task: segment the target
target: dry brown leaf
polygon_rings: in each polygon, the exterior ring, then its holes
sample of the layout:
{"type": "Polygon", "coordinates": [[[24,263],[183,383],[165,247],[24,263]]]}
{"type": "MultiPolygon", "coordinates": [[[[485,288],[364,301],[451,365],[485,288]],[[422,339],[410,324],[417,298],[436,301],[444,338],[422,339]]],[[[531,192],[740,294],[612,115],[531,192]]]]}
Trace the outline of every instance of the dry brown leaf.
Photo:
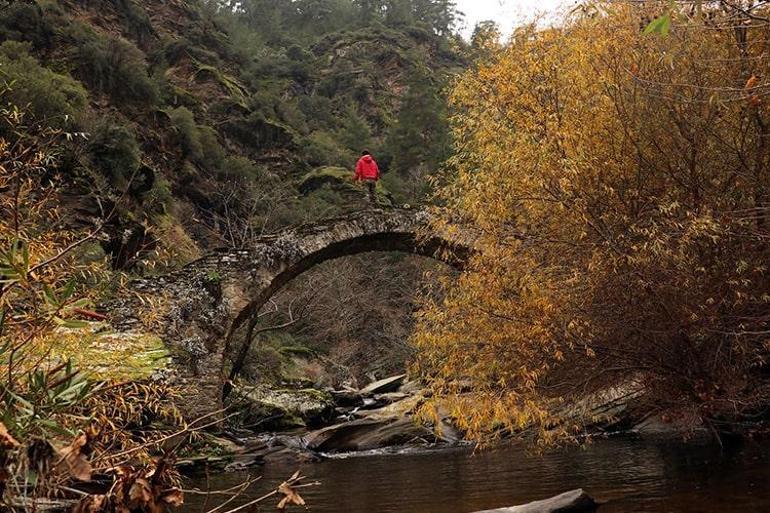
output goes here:
{"type": "Polygon", "coordinates": [[[139,478],[134,481],[129,490],[129,501],[134,504],[139,506],[148,504],[152,500],[153,496],[149,482],[143,478],[139,478]]]}
{"type": "Polygon", "coordinates": [[[85,434],[81,434],[73,440],[71,444],[60,452],[60,454],[71,476],[76,479],[83,481],[87,481],[91,480],[92,472],[92,467],[83,451],[86,447],[88,443],[88,438],[85,434]]]}
{"type": "Polygon", "coordinates": [[[73,513],[99,513],[102,509],[107,497],[104,495],[90,495],[85,497],[77,504],[73,510],[73,513]]]}
{"type": "Polygon", "coordinates": [[[287,482],[283,482],[278,488],[278,493],[285,495],[278,504],[276,508],[280,511],[285,511],[287,505],[292,504],[300,506],[305,506],[306,504],[304,500],[287,482]]]}
{"type": "Polygon", "coordinates": [[[21,444],[11,435],[4,424],[0,421],[0,447],[8,449],[17,447],[21,444]]]}
{"type": "Polygon", "coordinates": [[[183,493],[181,489],[177,488],[172,488],[172,489],[164,491],[160,497],[160,501],[164,503],[174,507],[178,507],[184,504],[183,493]]]}

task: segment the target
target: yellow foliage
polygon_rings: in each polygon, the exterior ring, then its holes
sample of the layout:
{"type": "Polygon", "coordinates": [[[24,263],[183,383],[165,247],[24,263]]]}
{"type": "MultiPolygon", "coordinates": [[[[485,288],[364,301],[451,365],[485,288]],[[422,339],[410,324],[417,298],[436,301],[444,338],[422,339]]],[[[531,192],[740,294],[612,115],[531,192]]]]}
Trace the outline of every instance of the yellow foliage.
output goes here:
{"type": "Polygon", "coordinates": [[[545,446],[570,438],[589,420],[570,418],[566,406],[593,391],[619,384],[642,384],[651,411],[667,411],[671,416],[713,422],[734,420],[769,400],[765,388],[750,377],[766,356],[768,279],[764,270],[769,255],[770,117],[761,99],[770,91],[770,28],[734,9],[671,13],[672,24],[668,35],[642,33],[651,15],[669,8],[669,3],[599,2],[572,15],[556,28],[523,27],[515,31],[507,45],[460,78],[451,96],[456,150],[438,193],[439,217],[434,229],[451,232],[458,226],[474,228],[478,252],[441,303],[426,304],[419,315],[417,367],[430,379],[437,397],[451,401],[462,427],[474,438],[531,428],[545,446]]]}

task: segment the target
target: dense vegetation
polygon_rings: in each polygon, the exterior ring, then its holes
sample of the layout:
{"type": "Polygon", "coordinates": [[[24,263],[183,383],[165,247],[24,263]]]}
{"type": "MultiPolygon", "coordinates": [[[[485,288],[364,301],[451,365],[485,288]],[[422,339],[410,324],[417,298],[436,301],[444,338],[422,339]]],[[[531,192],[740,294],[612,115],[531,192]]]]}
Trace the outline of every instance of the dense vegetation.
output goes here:
{"type": "MultiPolygon", "coordinates": [[[[465,44],[454,33],[455,11],[446,0],[383,2],[307,0],[298,2],[171,0],[0,1],[0,371],[0,497],[15,508],[31,497],[53,496],[62,484],[90,478],[92,471],[112,472],[116,482],[109,495],[93,497],[80,504],[83,511],[162,511],[181,502],[174,471],[164,459],[149,460],[160,448],[169,458],[204,422],[187,427],[174,406],[175,389],[148,379],[168,353],[159,339],[112,333],[97,306],[117,294],[130,274],[162,272],[190,260],[213,246],[242,246],[268,231],[365,206],[365,194],[349,182],[356,159],[363,147],[375,153],[385,174],[377,199],[384,204],[420,202],[427,189],[426,178],[448,154],[451,146],[443,91],[451,76],[464,65],[465,44]]],[[[307,320],[296,332],[273,337],[254,352],[263,369],[271,349],[280,357],[271,372],[255,373],[255,379],[294,379],[279,360],[293,348],[325,355],[331,339],[362,345],[360,337],[390,339],[407,332],[414,290],[403,282],[422,273],[421,264],[385,256],[392,272],[406,271],[398,282],[379,279],[376,296],[364,264],[352,258],[343,265],[350,273],[343,282],[319,272],[308,280],[324,279],[327,297],[368,292],[379,325],[373,337],[362,326],[372,326],[371,314],[337,326],[323,304],[309,309],[307,320]],[[326,331],[307,329],[312,318],[326,320],[326,331]]],[[[377,369],[382,358],[363,364],[353,359],[344,376],[377,369]]],[[[333,315],[341,318],[362,307],[342,300],[333,315]]],[[[404,340],[402,335],[379,350],[384,355],[404,340]]],[[[136,312],[149,324],[153,318],[150,312],[136,312]]],[[[402,350],[393,366],[410,354],[402,350]]]]}
{"type": "MultiPolygon", "coordinates": [[[[93,311],[95,303],[106,291],[118,285],[104,260],[91,253],[100,229],[86,231],[64,228],[61,224],[63,180],[54,172],[68,140],[80,136],[50,126],[9,103],[0,108],[0,170],[0,324],[0,451],[0,509],[34,509],[31,499],[56,495],[64,483],[90,480],[95,471],[115,476],[117,487],[128,489],[152,473],[156,474],[147,499],[139,502],[178,505],[181,500],[176,471],[163,463],[151,464],[148,450],[172,431],[181,430],[184,422],[174,406],[174,392],[166,383],[147,381],[141,365],[131,366],[150,349],[143,340],[115,339],[103,330],[105,317],[93,311]],[[119,477],[113,467],[117,465],[125,466],[119,477]]],[[[116,508],[124,499],[101,497],[105,512],[110,501],[116,508]]],[[[0,98],[7,101],[12,92],[7,83],[0,90],[0,98]]],[[[98,507],[86,511],[101,511],[98,507]]]]}
{"type": "MultiPolygon", "coordinates": [[[[444,91],[452,75],[463,67],[467,46],[453,31],[457,14],[447,1],[354,2],[317,0],[300,2],[124,1],[71,1],[5,2],[0,6],[0,68],[9,87],[5,97],[45,125],[79,135],[62,146],[56,169],[63,181],[62,222],[71,229],[101,230],[94,251],[105,253],[113,268],[133,272],[160,272],[193,259],[210,247],[244,245],[265,232],[363,207],[364,194],[349,181],[356,158],[364,147],[373,152],[385,174],[377,197],[384,204],[420,203],[427,189],[427,179],[449,153],[450,145],[444,91]]],[[[374,299],[385,309],[387,292],[374,299]]],[[[391,320],[398,326],[408,317],[398,315],[391,320]]],[[[361,284],[363,265],[355,265],[361,284]]]]}
{"type": "Polygon", "coordinates": [[[429,304],[420,319],[420,369],[431,378],[437,392],[450,398],[454,411],[471,434],[481,437],[535,426],[543,443],[577,436],[592,419],[578,410],[585,393],[614,387],[615,395],[642,393],[643,412],[691,427],[704,424],[715,431],[741,431],[767,416],[768,394],[768,211],[767,8],[749,5],[743,9],[724,2],[696,3],[692,10],[655,3],[595,2],[576,12],[556,28],[521,27],[505,46],[487,45],[487,53],[475,69],[466,73],[453,92],[455,152],[453,170],[437,194],[446,207],[437,229],[474,226],[480,251],[445,301],[429,304]]]}

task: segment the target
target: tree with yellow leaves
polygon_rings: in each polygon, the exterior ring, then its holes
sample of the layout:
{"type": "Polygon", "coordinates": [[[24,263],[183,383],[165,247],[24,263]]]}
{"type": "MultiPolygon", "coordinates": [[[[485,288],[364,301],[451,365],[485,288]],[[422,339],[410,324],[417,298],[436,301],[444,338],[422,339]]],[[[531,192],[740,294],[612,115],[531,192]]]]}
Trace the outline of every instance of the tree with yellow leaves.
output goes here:
{"type": "Polygon", "coordinates": [[[582,433],[592,419],[584,398],[600,390],[639,395],[643,413],[660,414],[691,426],[704,423],[718,431],[733,429],[770,403],[770,388],[762,376],[770,344],[770,280],[766,263],[770,254],[770,116],[767,105],[770,71],[770,10],[715,3],[671,11],[668,2],[597,2],[583,5],[555,28],[520,27],[506,45],[461,78],[452,93],[455,151],[439,189],[439,231],[471,226],[478,235],[475,255],[467,271],[449,287],[445,300],[424,305],[415,339],[419,352],[417,367],[428,376],[434,390],[473,438],[531,429],[541,444],[554,444],[582,433]],[[644,30],[665,11],[665,30],[644,30]]]}

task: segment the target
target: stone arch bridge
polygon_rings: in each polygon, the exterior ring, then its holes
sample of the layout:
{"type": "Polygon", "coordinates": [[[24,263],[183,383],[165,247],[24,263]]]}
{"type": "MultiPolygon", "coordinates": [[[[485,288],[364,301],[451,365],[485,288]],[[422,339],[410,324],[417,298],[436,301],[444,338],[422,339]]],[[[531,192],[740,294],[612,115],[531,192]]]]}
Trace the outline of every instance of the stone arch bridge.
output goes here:
{"type": "Polygon", "coordinates": [[[258,312],[271,297],[292,279],[319,263],[344,256],[373,251],[403,251],[441,260],[455,267],[462,267],[470,252],[470,244],[426,234],[430,215],[424,210],[378,209],[358,212],[256,238],[248,247],[216,250],[169,275],[134,280],[129,287],[132,292],[106,306],[113,326],[121,332],[151,331],[161,336],[173,355],[174,378],[182,387],[184,394],[182,407],[191,418],[218,409],[228,376],[224,368],[224,355],[234,347],[245,348],[236,338],[243,335],[258,312]],[[155,306],[151,317],[147,313],[148,298],[155,306]],[[151,327],[145,326],[149,316],[153,319],[151,327]]]}

